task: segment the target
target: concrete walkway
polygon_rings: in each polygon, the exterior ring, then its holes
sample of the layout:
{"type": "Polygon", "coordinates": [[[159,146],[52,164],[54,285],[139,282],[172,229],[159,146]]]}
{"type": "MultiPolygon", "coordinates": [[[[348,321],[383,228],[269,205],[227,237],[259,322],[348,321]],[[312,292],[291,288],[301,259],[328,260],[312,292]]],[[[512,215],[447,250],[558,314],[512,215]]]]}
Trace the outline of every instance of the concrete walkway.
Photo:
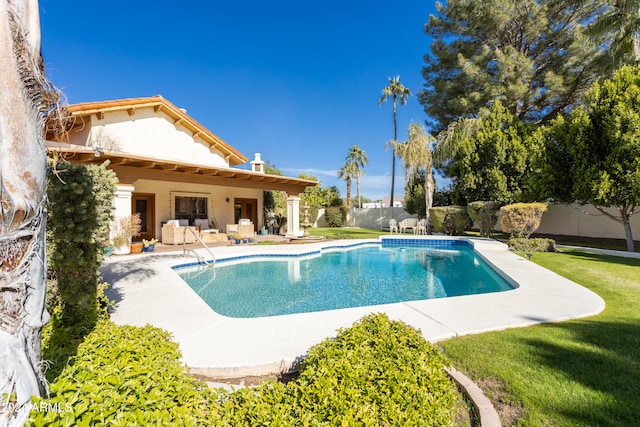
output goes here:
{"type": "MultiPolygon", "coordinates": [[[[110,318],[116,323],[142,326],[148,324],[169,330],[180,346],[184,361],[194,373],[210,377],[236,377],[277,373],[291,369],[306,353],[310,347],[335,334],[338,329],[348,327],[364,315],[374,312],[381,312],[420,329],[425,338],[433,342],[461,335],[577,318],[595,315],[604,309],[605,302],[595,293],[508,251],[507,246],[497,241],[485,239],[466,239],[473,243],[475,251],[518,288],[504,292],[428,300],[300,314],[248,319],[229,318],[216,313],[172,270],[172,266],[193,262],[195,258],[182,258],[181,252],[110,257],[102,267],[103,279],[112,285],[107,295],[117,303],[110,318]]],[[[315,243],[266,246],[228,246],[211,248],[217,259],[262,253],[277,254],[297,254],[320,250],[324,247],[356,243],[351,240],[315,243]]],[[[418,238],[439,238],[431,236],[418,238]]]]}

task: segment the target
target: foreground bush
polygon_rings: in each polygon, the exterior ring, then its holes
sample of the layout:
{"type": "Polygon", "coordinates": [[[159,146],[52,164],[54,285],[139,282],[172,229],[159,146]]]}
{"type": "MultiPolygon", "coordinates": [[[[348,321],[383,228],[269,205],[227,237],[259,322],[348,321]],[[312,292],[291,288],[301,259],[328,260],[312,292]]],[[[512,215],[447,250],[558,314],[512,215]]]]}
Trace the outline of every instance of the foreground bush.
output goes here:
{"type": "Polygon", "coordinates": [[[299,378],[285,385],[274,380],[255,388],[244,388],[232,393],[209,390],[205,384],[185,375],[178,346],[170,340],[169,333],[150,326],[142,327],[118,326],[102,320],[78,348],[77,354],[50,386],[51,400],[36,400],[28,425],[123,425],[310,426],[342,426],[347,425],[390,426],[448,426],[453,422],[455,400],[454,387],[443,370],[443,360],[437,349],[423,338],[419,332],[403,323],[389,320],[384,314],[367,316],[350,328],[341,330],[335,338],[328,339],[313,347],[302,364],[299,378]]]}
{"type": "Polygon", "coordinates": [[[443,369],[443,360],[437,349],[423,338],[417,330],[401,322],[389,320],[386,315],[378,314],[364,317],[352,327],[341,331],[335,339],[329,339],[311,349],[302,364],[300,376],[297,381],[299,408],[314,414],[316,420],[330,420],[332,425],[426,425],[430,426],[451,425],[454,414],[454,403],[453,386],[443,369]]]}
{"type": "Polygon", "coordinates": [[[253,391],[245,389],[231,395],[224,405],[225,410],[222,419],[224,425],[351,426],[356,425],[379,426],[450,426],[453,420],[455,399],[453,393],[454,387],[443,370],[443,361],[437,349],[423,338],[418,331],[401,322],[390,321],[386,315],[378,314],[367,316],[348,329],[341,330],[335,338],[328,339],[313,347],[302,364],[299,378],[285,385],[273,382],[253,391]]]}
{"type": "Polygon", "coordinates": [[[50,400],[39,400],[35,402],[28,425],[40,426],[47,425],[192,425],[204,422],[208,417],[212,398],[205,384],[184,375],[178,345],[170,341],[170,333],[150,326],[142,327],[118,326],[108,321],[100,321],[93,330],[78,347],[77,354],[62,371],[55,382],[50,384],[50,400]]]}

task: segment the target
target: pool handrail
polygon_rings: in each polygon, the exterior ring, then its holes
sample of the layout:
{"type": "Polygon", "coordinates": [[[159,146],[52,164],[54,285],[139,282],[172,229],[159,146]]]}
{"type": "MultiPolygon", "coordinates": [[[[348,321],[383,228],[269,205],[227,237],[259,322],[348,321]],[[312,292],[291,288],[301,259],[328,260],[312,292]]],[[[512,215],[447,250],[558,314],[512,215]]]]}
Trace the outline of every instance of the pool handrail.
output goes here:
{"type": "Polygon", "coordinates": [[[182,244],[183,248],[183,257],[187,257],[188,252],[192,252],[196,257],[199,261],[207,266],[213,267],[215,265],[216,259],[214,255],[209,248],[202,240],[194,230],[188,227],[184,227],[183,236],[183,240],[182,244]],[[188,249],[185,247],[186,241],[186,231],[190,231],[196,239],[207,251],[211,256],[211,263],[207,262],[202,256],[192,249],[188,249]]]}

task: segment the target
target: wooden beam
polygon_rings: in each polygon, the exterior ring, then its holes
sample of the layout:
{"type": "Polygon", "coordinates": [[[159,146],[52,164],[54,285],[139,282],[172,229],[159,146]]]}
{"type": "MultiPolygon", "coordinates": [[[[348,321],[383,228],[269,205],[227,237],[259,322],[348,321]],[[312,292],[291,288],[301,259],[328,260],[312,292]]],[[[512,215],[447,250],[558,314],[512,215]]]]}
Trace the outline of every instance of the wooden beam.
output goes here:
{"type": "Polygon", "coordinates": [[[104,119],[104,113],[103,111],[99,111],[97,112],[96,113],[96,117],[100,120],[104,119]]]}
{"type": "Polygon", "coordinates": [[[135,108],[133,107],[127,109],[127,112],[129,116],[133,116],[135,113],[135,108]]]}
{"type": "Polygon", "coordinates": [[[156,105],[153,107],[154,113],[155,113],[159,112],[161,109],[161,105],[156,105]]]}
{"type": "Polygon", "coordinates": [[[178,127],[184,120],[182,119],[184,118],[179,118],[174,122],[174,126],[178,127]]]}

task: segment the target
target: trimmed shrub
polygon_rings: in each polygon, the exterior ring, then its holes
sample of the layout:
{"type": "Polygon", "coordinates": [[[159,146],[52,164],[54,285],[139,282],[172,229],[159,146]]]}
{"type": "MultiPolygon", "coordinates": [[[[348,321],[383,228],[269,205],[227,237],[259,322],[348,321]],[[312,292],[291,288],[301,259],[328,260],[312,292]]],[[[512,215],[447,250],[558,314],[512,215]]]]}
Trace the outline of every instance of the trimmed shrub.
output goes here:
{"type": "Polygon", "coordinates": [[[429,209],[431,224],[434,232],[441,232],[448,235],[463,234],[465,229],[470,226],[471,220],[466,207],[453,205],[455,206],[435,207],[429,209]]]}
{"type": "Polygon", "coordinates": [[[443,370],[444,362],[438,350],[423,338],[417,330],[401,322],[391,321],[385,314],[373,314],[363,318],[350,328],[341,330],[336,337],[311,348],[306,359],[302,362],[300,375],[294,387],[299,387],[297,403],[301,411],[308,411],[317,421],[328,420],[331,424],[354,425],[421,425],[438,426],[451,425],[454,414],[454,404],[453,385],[443,370]]]}
{"type": "Polygon", "coordinates": [[[522,237],[527,238],[539,227],[543,213],[547,210],[547,205],[543,203],[517,203],[504,206],[500,209],[500,223],[503,231],[511,233],[513,237],[522,237]]]}
{"type": "Polygon", "coordinates": [[[346,210],[342,207],[327,207],[325,210],[325,219],[328,227],[342,227],[345,221],[346,217],[346,210]]]}
{"type": "Polygon", "coordinates": [[[508,246],[512,248],[515,252],[556,252],[556,244],[555,240],[546,238],[512,238],[507,242],[508,246]]]}
{"type": "Polygon", "coordinates": [[[478,224],[480,229],[480,236],[485,237],[491,237],[493,234],[494,228],[498,220],[499,205],[495,202],[489,201],[476,201],[468,204],[468,213],[472,221],[478,224]]]}
{"type": "Polygon", "coordinates": [[[184,367],[180,361],[181,355],[177,344],[170,341],[170,333],[150,326],[141,327],[118,326],[108,321],[101,321],[78,347],[77,354],[65,368],[55,382],[50,384],[50,400],[36,399],[27,425],[186,425],[207,424],[213,398],[206,385],[184,374],[184,367]],[[40,410],[43,406],[50,410],[40,410]]]}

